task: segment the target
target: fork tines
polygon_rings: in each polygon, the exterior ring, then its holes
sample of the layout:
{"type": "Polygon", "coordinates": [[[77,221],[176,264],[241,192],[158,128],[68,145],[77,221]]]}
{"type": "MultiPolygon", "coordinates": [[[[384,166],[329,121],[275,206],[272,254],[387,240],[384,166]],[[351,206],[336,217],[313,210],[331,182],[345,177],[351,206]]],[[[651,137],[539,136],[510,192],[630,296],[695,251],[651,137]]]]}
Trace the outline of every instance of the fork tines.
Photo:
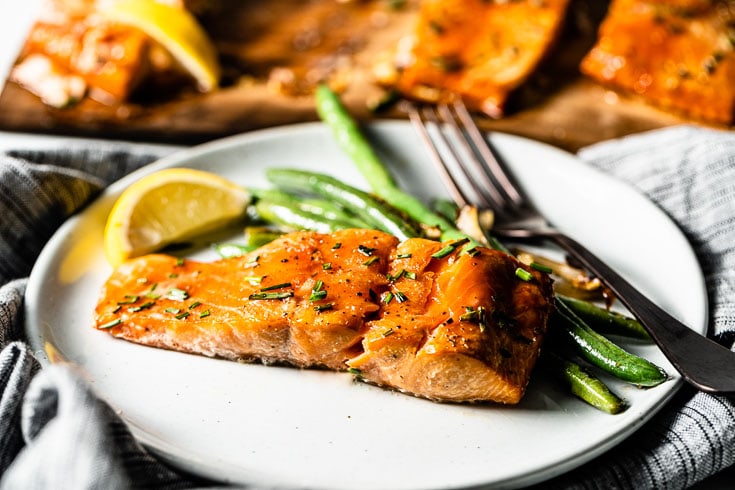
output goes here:
{"type": "Polygon", "coordinates": [[[428,149],[432,162],[436,167],[453,200],[460,206],[471,204],[493,210],[499,214],[513,214],[519,211],[523,200],[512,184],[499,156],[489,141],[481,132],[461,99],[457,98],[451,103],[434,106],[419,106],[408,104],[408,115],[422,141],[428,149]]]}

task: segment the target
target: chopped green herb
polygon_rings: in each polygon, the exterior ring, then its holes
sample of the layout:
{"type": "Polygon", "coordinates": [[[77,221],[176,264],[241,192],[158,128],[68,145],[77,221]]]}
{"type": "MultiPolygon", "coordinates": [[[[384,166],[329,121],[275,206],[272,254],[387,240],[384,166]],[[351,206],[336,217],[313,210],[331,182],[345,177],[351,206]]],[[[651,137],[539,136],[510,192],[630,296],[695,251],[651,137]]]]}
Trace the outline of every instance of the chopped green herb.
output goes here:
{"type": "Polygon", "coordinates": [[[394,294],[394,295],[396,299],[399,303],[402,303],[408,300],[408,298],[403,292],[399,291],[395,291],[394,294]]]}
{"type": "Polygon", "coordinates": [[[191,315],[190,314],[190,313],[186,311],[181,313],[180,313],[175,316],[176,319],[184,319],[191,315]]]}
{"type": "Polygon", "coordinates": [[[206,310],[199,314],[200,319],[201,318],[204,318],[210,316],[210,310],[206,310]]]}
{"type": "Polygon", "coordinates": [[[180,266],[184,265],[184,259],[182,258],[178,258],[176,262],[176,266],[180,266]]]}
{"type": "Polygon", "coordinates": [[[460,316],[460,321],[465,321],[483,324],[485,323],[485,307],[481,306],[475,309],[474,307],[469,306],[465,306],[465,313],[460,316]]]}
{"type": "Polygon", "coordinates": [[[192,309],[193,309],[201,305],[201,302],[197,301],[195,301],[187,308],[192,309]]]}
{"type": "Polygon", "coordinates": [[[153,306],[155,303],[151,301],[150,301],[137,306],[127,308],[129,312],[138,312],[142,310],[147,309],[153,306]]]}
{"type": "Polygon", "coordinates": [[[317,280],[313,288],[312,287],[312,292],[309,298],[310,301],[318,301],[324,299],[327,295],[327,291],[323,289],[323,281],[317,280]]]}
{"type": "Polygon", "coordinates": [[[356,368],[348,368],[348,372],[356,376],[360,377],[362,374],[361,370],[360,370],[356,368]]]}
{"type": "Polygon", "coordinates": [[[99,326],[98,328],[101,329],[108,329],[118,325],[122,323],[122,321],[120,318],[113,320],[104,324],[99,326]]]}
{"type": "Polygon", "coordinates": [[[486,325],[486,311],[485,307],[481,306],[476,309],[475,308],[466,306],[465,309],[466,312],[460,316],[460,321],[464,321],[471,322],[478,324],[481,332],[484,332],[486,325]]]}
{"type": "Polygon", "coordinates": [[[176,273],[170,273],[168,277],[171,278],[176,278],[180,275],[176,273]]]}
{"type": "Polygon", "coordinates": [[[376,249],[377,248],[374,248],[368,247],[362,244],[358,246],[358,251],[364,255],[368,256],[372,256],[376,249]]]}
{"type": "Polygon", "coordinates": [[[475,247],[473,247],[466,251],[466,252],[470,257],[474,257],[480,253],[480,251],[475,247]]]}
{"type": "Polygon", "coordinates": [[[332,247],[332,249],[337,249],[341,248],[341,242],[336,242],[332,247]]]}
{"type": "Polygon", "coordinates": [[[368,266],[372,265],[374,263],[378,262],[380,258],[379,256],[373,256],[371,257],[363,263],[363,265],[368,266]]]}
{"type": "Polygon", "coordinates": [[[552,273],[552,269],[551,268],[535,262],[530,263],[530,267],[534,269],[548,274],[552,273]]]}
{"type": "Polygon", "coordinates": [[[393,292],[387,291],[384,295],[382,300],[384,304],[389,304],[392,300],[394,296],[393,292]]]}
{"type": "Polygon", "coordinates": [[[253,267],[257,266],[260,258],[260,256],[255,256],[254,258],[245,264],[245,267],[253,267]]]}
{"type": "Polygon", "coordinates": [[[515,271],[515,276],[524,281],[530,281],[532,278],[532,274],[526,270],[520,267],[518,267],[515,271]]]}
{"type": "Polygon", "coordinates": [[[322,269],[325,270],[331,270],[332,268],[332,264],[328,262],[322,264],[322,269]]]}
{"type": "Polygon", "coordinates": [[[122,306],[118,304],[112,311],[112,313],[116,313],[120,311],[122,307],[122,306]]]}
{"type": "Polygon", "coordinates": [[[458,247],[465,244],[469,242],[469,238],[462,238],[464,239],[457,240],[453,242],[448,244],[438,251],[431,255],[432,258],[443,258],[449,255],[455,251],[458,247]]]}
{"type": "Polygon", "coordinates": [[[415,272],[411,271],[404,271],[404,276],[412,280],[416,280],[417,279],[417,275],[415,272]]]}
{"type": "Polygon", "coordinates": [[[315,311],[320,312],[325,311],[332,310],[334,306],[334,303],[324,303],[326,304],[315,305],[314,308],[315,311]]]}
{"type": "Polygon", "coordinates": [[[178,308],[169,307],[164,310],[167,314],[168,313],[176,315],[180,313],[182,311],[178,308]]]}
{"type": "Polygon", "coordinates": [[[392,328],[388,328],[383,334],[383,337],[387,337],[393,334],[394,332],[392,328]]]}
{"type": "Polygon", "coordinates": [[[253,300],[260,300],[283,299],[295,296],[293,291],[285,291],[283,292],[266,292],[254,293],[249,296],[248,299],[253,300]]]}
{"type": "Polygon", "coordinates": [[[400,254],[395,257],[399,259],[407,258],[411,258],[412,256],[412,254],[410,253],[403,253],[405,254],[400,254]]]}
{"type": "Polygon", "coordinates": [[[386,276],[389,282],[394,282],[398,280],[406,273],[405,269],[401,269],[399,272],[394,275],[388,274],[386,276]]]}
{"type": "Polygon", "coordinates": [[[125,295],[126,300],[117,302],[118,305],[132,304],[138,301],[139,297],[138,295],[125,295]]]}

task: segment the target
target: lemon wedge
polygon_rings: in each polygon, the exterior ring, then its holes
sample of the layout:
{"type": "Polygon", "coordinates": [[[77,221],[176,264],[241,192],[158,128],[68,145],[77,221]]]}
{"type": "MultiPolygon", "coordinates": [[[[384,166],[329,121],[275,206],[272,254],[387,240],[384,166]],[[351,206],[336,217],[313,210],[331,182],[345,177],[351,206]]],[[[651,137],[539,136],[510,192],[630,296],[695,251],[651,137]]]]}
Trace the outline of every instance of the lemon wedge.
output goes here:
{"type": "Polygon", "coordinates": [[[218,86],[221,71],[216,50],[209,37],[197,20],[189,11],[152,0],[122,0],[108,3],[101,11],[102,15],[111,20],[134,27],[142,31],[162,45],[196,80],[200,89],[205,92],[211,91],[218,86]]]}
{"type": "Polygon", "coordinates": [[[105,254],[111,265],[116,266],[129,258],[156,251],[168,244],[184,241],[217,229],[242,217],[250,201],[250,194],[247,190],[220,176],[206,171],[184,168],[171,168],[148,174],[127,187],[116,200],[108,216],[104,231],[104,242],[105,254]]]}

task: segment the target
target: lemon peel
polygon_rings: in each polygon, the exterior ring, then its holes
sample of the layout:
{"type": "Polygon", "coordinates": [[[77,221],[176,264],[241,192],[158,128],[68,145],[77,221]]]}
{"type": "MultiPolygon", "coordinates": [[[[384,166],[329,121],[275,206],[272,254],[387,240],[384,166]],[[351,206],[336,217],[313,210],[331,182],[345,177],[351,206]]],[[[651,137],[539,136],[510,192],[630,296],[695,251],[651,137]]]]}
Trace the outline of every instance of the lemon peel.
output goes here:
{"type": "Polygon", "coordinates": [[[115,201],[107,219],[104,230],[104,244],[105,254],[111,265],[116,266],[129,258],[156,251],[169,244],[187,240],[222,227],[243,217],[251,198],[249,191],[225,178],[206,171],[184,168],[171,168],[158,171],[144,176],[125,189],[115,201]]]}
{"type": "Polygon", "coordinates": [[[200,89],[206,93],[218,87],[221,72],[216,49],[209,37],[197,20],[189,11],[152,0],[122,0],[108,3],[99,13],[105,17],[116,22],[134,27],[142,31],[163,46],[196,80],[200,89]]]}

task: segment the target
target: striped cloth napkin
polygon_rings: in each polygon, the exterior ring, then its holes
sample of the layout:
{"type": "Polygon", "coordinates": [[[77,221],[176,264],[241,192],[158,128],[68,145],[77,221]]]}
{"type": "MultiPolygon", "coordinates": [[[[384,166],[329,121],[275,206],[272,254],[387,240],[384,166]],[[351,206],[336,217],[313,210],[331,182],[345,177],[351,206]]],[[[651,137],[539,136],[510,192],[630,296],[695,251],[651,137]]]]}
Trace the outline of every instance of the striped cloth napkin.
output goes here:
{"type": "MultiPolygon", "coordinates": [[[[61,223],[95,197],[108,183],[174,150],[169,147],[67,139],[57,145],[18,144],[17,148],[0,153],[0,362],[0,489],[90,488],[155,488],[166,489],[214,487],[220,484],[197,479],[161,463],[138,444],[120,418],[104,402],[96,398],[84,380],[70,367],[55,365],[41,369],[24,340],[22,306],[27,277],[42,247],[61,223]]],[[[732,348],[735,337],[735,133],[680,125],[586,147],[578,154],[584,161],[637,187],[669,214],[689,238],[704,271],[710,302],[710,336],[732,348]]],[[[654,419],[614,449],[583,466],[538,486],[543,488],[588,489],[684,489],[735,464],[735,399],[701,393],[685,387],[654,419]]]]}

